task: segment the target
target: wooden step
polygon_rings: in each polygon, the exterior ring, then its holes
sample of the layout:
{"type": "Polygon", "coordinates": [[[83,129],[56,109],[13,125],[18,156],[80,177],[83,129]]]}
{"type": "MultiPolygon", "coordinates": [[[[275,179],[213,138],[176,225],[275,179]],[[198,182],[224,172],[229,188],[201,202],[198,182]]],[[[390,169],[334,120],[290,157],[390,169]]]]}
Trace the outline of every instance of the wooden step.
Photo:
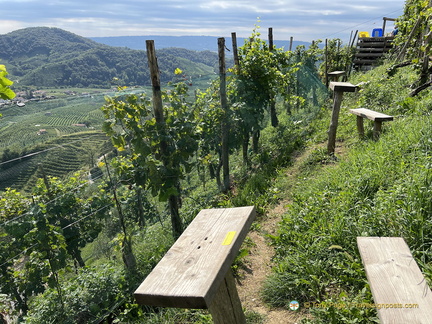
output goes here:
{"type": "Polygon", "coordinates": [[[385,54],[383,53],[356,53],[355,56],[357,58],[379,58],[383,56],[385,54]]]}
{"type": "Polygon", "coordinates": [[[364,65],[370,65],[377,64],[377,60],[375,59],[354,59],[353,62],[353,64],[364,65]]]}

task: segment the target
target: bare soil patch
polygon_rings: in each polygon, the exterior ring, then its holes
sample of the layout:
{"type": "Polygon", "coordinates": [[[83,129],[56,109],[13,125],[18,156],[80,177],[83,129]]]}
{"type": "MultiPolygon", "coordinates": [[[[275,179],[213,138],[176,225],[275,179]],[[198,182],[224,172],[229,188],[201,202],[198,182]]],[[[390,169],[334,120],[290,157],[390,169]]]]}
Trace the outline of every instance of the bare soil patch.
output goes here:
{"type": "MultiPolygon", "coordinates": [[[[256,221],[259,223],[259,229],[250,232],[248,236],[253,243],[249,250],[249,254],[244,262],[244,266],[239,271],[240,276],[237,281],[239,294],[243,307],[248,311],[261,314],[264,319],[263,323],[268,324],[291,324],[298,323],[300,319],[308,316],[303,312],[298,312],[290,310],[286,308],[272,308],[263,301],[261,294],[262,287],[265,280],[274,265],[272,259],[275,253],[274,249],[269,243],[268,235],[275,235],[277,231],[277,227],[282,218],[289,200],[283,200],[265,215],[256,221]]],[[[294,180],[299,173],[299,169],[303,161],[305,160],[312,150],[308,150],[294,154],[294,165],[287,170],[286,175],[294,180]]]]}
{"type": "MultiPolygon", "coordinates": [[[[275,253],[274,249],[270,244],[268,235],[276,235],[278,224],[280,223],[290,201],[287,199],[281,201],[265,215],[260,217],[257,221],[260,229],[249,232],[248,236],[253,243],[249,250],[249,254],[244,261],[244,265],[239,271],[239,277],[237,280],[237,286],[242,305],[247,311],[261,314],[264,319],[263,324],[293,324],[298,323],[301,319],[309,316],[305,310],[293,311],[286,308],[272,308],[263,301],[261,294],[263,284],[266,278],[271,272],[274,265],[272,259],[275,253]]],[[[315,149],[325,147],[325,142],[319,145],[294,154],[293,159],[293,165],[287,169],[285,174],[289,181],[291,187],[295,185],[298,176],[305,161],[315,149]]],[[[341,158],[345,155],[346,151],[343,143],[337,143],[335,154],[341,158]]]]}
{"type": "MultiPolygon", "coordinates": [[[[240,279],[237,280],[239,294],[243,307],[247,310],[262,315],[266,324],[283,324],[281,323],[292,324],[296,323],[305,315],[283,308],[272,308],[264,303],[261,296],[262,285],[273,266],[272,259],[274,255],[274,249],[269,245],[268,241],[267,234],[275,234],[277,225],[280,220],[281,214],[274,213],[267,216],[265,220],[261,222],[261,230],[250,232],[249,237],[254,244],[250,249],[248,258],[246,258],[245,265],[240,271],[240,279]]],[[[283,210],[282,204],[275,209],[283,210]]]]}

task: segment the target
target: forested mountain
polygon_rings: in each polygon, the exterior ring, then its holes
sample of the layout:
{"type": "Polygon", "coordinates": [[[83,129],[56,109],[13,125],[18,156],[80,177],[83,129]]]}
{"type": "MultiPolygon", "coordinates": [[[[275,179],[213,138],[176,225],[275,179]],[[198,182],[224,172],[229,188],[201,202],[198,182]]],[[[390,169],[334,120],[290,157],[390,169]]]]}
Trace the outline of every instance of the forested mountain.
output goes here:
{"type": "MultiPolygon", "coordinates": [[[[41,27],[33,27],[19,30],[0,36],[0,61],[7,66],[11,79],[16,81],[15,88],[34,85],[41,87],[109,87],[113,78],[118,78],[118,83],[128,86],[149,84],[150,80],[148,70],[146,53],[141,50],[108,46],[57,28],[41,27]]],[[[218,61],[217,54],[209,51],[199,52],[174,48],[162,49],[157,52],[162,82],[173,80],[175,68],[181,68],[188,76],[193,77],[208,74],[212,74],[218,61]]]]}
{"type": "MultiPolygon", "coordinates": [[[[217,52],[217,37],[213,36],[158,36],[152,35],[150,36],[122,36],[100,37],[89,37],[93,40],[106,45],[121,47],[126,47],[137,50],[141,49],[145,49],[145,40],[150,39],[154,40],[159,49],[164,48],[177,47],[197,51],[210,51],[217,52]]],[[[287,51],[290,45],[290,41],[284,40],[274,40],[275,47],[284,47],[287,51]]],[[[301,41],[292,41],[292,48],[294,49],[300,45],[304,45],[309,48],[310,43],[301,41]]],[[[231,37],[226,37],[226,44],[227,48],[231,49],[232,39],[231,37]]],[[[242,46],[244,44],[245,38],[237,37],[237,42],[238,46],[242,46]]]]}

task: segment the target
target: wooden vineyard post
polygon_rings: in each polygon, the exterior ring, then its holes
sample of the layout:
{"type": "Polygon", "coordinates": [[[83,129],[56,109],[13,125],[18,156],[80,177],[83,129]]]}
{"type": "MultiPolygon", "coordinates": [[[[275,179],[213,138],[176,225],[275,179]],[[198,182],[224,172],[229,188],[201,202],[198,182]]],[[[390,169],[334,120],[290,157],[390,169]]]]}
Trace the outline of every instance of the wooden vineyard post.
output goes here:
{"type": "Polygon", "coordinates": [[[348,82],[330,82],[330,87],[334,92],[334,97],[332,113],[330,125],[328,133],[329,138],[328,140],[327,151],[329,155],[334,155],[335,151],[335,146],[339,115],[341,104],[343,97],[343,92],[354,92],[357,87],[348,82]]]}
{"type": "Polygon", "coordinates": [[[325,43],[325,75],[325,82],[327,88],[329,86],[328,73],[328,41],[326,38],[325,43]]]}
{"type": "Polygon", "coordinates": [[[236,33],[234,32],[230,35],[232,35],[232,44],[234,61],[235,69],[236,67],[238,74],[240,71],[240,61],[238,53],[238,49],[236,33]]]}
{"type": "Polygon", "coordinates": [[[228,107],[226,89],[226,75],[225,52],[225,38],[218,38],[218,46],[219,64],[220,86],[220,97],[221,107],[224,112],[224,116],[222,121],[221,132],[222,159],[223,177],[223,186],[222,191],[227,192],[230,188],[229,165],[229,136],[228,113],[228,107]]]}
{"type": "Polygon", "coordinates": [[[395,21],[397,20],[393,18],[383,17],[383,25],[382,29],[383,31],[383,35],[385,35],[386,23],[388,21],[395,21]]]}
{"type": "MultiPolygon", "coordinates": [[[[279,122],[276,111],[276,104],[274,96],[271,96],[270,94],[270,111],[271,123],[273,127],[277,127],[279,123],[279,122]]],[[[269,28],[268,31],[269,50],[271,53],[274,49],[273,34],[273,28],[269,28]]]]}
{"type": "MultiPolygon", "coordinates": [[[[163,112],[162,92],[161,91],[160,74],[158,66],[154,42],[153,40],[147,40],[146,45],[148,61],[152,85],[153,95],[153,108],[157,126],[162,138],[166,138],[166,127],[163,112]]],[[[183,230],[183,225],[178,211],[179,209],[179,196],[172,194],[168,198],[168,202],[170,210],[171,216],[172,231],[175,238],[179,237],[183,230]]],[[[167,156],[168,149],[168,145],[167,141],[162,139],[160,142],[160,150],[163,160],[164,167],[170,163],[167,156]]]]}
{"type": "Polygon", "coordinates": [[[212,315],[214,324],[245,324],[246,321],[231,270],[231,266],[244,240],[255,217],[255,209],[252,205],[246,207],[207,209],[201,210],[188,227],[133,294],[138,304],[155,306],[196,309],[208,309],[212,315]]]}
{"type": "Polygon", "coordinates": [[[159,71],[155,49],[154,40],[147,40],[146,45],[148,61],[152,85],[153,95],[152,100],[153,98],[153,108],[155,116],[156,122],[159,124],[164,124],[162,96],[159,71]]]}
{"type": "Polygon", "coordinates": [[[268,37],[269,45],[269,49],[271,52],[274,48],[273,35],[273,28],[270,27],[268,30],[268,37]]]}

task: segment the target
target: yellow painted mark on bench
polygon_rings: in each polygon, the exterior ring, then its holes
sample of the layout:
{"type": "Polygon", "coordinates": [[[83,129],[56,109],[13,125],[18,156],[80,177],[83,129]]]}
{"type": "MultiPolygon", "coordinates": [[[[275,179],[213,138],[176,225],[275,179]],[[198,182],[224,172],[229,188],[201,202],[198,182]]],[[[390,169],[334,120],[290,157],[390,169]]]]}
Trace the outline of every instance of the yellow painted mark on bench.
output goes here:
{"type": "Polygon", "coordinates": [[[222,245],[230,245],[232,242],[235,236],[236,232],[237,231],[231,231],[227,233],[223,241],[222,245]]]}

